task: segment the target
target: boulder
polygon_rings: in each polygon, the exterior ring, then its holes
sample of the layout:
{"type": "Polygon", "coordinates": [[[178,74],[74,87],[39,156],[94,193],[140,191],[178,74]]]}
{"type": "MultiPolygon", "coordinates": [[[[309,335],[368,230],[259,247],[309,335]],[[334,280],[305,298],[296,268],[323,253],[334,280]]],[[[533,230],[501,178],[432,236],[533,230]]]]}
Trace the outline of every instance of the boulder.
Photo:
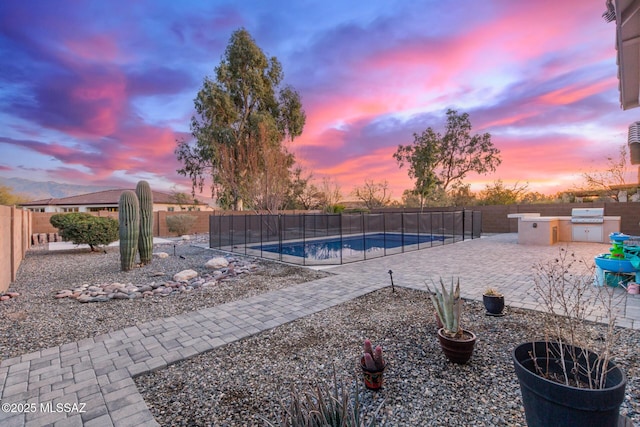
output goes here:
{"type": "Polygon", "coordinates": [[[228,267],[229,263],[226,258],[222,257],[215,257],[206,262],[205,267],[209,269],[217,270],[218,269],[228,267]]]}
{"type": "Polygon", "coordinates": [[[155,257],[163,259],[164,258],[168,258],[169,256],[169,254],[165,252],[158,252],[151,254],[155,257]]]}
{"type": "Polygon", "coordinates": [[[198,274],[196,271],[188,269],[189,270],[184,270],[178,273],[177,273],[173,276],[173,280],[176,282],[186,282],[198,276],[198,274]]]}

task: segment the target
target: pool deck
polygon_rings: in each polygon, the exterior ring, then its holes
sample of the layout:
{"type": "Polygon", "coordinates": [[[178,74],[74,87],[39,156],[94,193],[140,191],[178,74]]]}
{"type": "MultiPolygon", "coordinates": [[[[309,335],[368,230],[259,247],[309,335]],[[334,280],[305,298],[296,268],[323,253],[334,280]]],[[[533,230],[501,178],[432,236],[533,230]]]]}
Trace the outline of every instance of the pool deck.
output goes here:
{"type": "MultiPolygon", "coordinates": [[[[17,426],[158,426],[135,385],[133,377],[168,366],[196,355],[342,303],[390,285],[389,269],[393,271],[393,279],[396,286],[425,290],[425,281],[459,276],[463,298],[481,300],[483,291],[487,287],[497,288],[504,294],[507,306],[537,310],[542,309],[531,293],[532,264],[556,257],[562,247],[588,260],[601,253],[608,252],[609,245],[596,243],[573,243],[550,246],[531,246],[517,245],[517,234],[500,234],[448,245],[328,268],[335,275],[222,305],[136,325],[125,329],[4,360],[0,364],[0,425],[4,427],[17,426]]],[[[628,295],[620,306],[618,325],[640,330],[640,295],[628,295]]],[[[620,296],[624,296],[622,289],[616,289],[620,296]]]]}

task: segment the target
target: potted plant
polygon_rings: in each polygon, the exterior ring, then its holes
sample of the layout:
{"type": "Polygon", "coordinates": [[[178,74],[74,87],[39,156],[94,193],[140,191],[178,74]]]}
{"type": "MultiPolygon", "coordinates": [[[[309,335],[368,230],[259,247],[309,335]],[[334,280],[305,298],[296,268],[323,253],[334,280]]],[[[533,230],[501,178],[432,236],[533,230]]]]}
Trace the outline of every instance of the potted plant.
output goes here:
{"type": "Polygon", "coordinates": [[[520,385],[527,423],[530,427],[555,425],[570,426],[596,425],[601,426],[617,426],[620,406],[623,400],[626,383],[625,373],[612,361],[616,337],[613,288],[593,286],[593,268],[583,260],[578,260],[574,254],[569,255],[565,249],[561,249],[559,256],[554,260],[536,265],[534,269],[534,290],[546,310],[543,328],[544,339],[524,343],[516,347],[512,353],[516,374],[520,385]],[[608,321],[604,334],[594,333],[593,326],[586,319],[595,309],[608,321]]]}
{"type": "Polygon", "coordinates": [[[483,294],[483,303],[485,307],[487,315],[496,316],[502,316],[504,308],[504,295],[494,288],[487,288],[483,294]]]}
{"type": "Polygon", "coordinates": [[[463,364],[468,362],[472,355],[476,340],[476,336],[473,332],[463,329],[461,325],[462,301],[460,297],[460,285],[459,278],[454,289],[453,278],[448,292],[441,277],[440,282],[441,292],[434,283],[434,291],[432,292],[428,285],[431,300],[443,327],[438,330],[438,338],[444,353],[448,360],[454,363],[463,364]]]}
{"type": "Polygon", "coordinates": [[[382,387],[383,381],[383,374],[387,364],[383,358],[382,349],[380,345],[376,346],[374,351],[371,341],[369,339],[365,339],[364,344],[364,353],[360,359],[360,364],[363,374],[365,386],[372,390],[378,390],[382,387]]]}

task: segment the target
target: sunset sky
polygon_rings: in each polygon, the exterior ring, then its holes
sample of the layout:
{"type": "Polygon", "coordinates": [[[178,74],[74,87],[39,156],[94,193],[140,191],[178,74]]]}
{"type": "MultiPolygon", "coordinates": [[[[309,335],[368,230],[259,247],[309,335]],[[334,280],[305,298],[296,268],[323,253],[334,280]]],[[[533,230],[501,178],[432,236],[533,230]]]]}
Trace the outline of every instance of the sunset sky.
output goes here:
{"type": "MultiPolygon", "coordinates": [[[[626,142],[628,125],[640,118],[640,109],[624,111],[619,106],[614,23],[604,22],[605,0],[464,0],[268,1],[112,0],[108,1],[24,0],[0,2],[0,176],[130,188],[140,179],[148,180],[154,189],[190,191],[190,180],[175,173],[180,166],[174,154],[177,139],[188,138],[194,99],[205,76],[212,76],[233,31],[244,26],[267,56],[276,56],[283,65],[285,81],[299,91],[308,120],[303,134],[290,145],[299,163],[317,178],[333,177],[345,196],[365,179],[388,180],[394,199],[413,186],[406,169],[400,169],[392,156],[399,144],[408,144],[428,126],[442,132],[447,108],[469,113],[474,133],[489,132],[504,161],[495,174],[467,177],[475,192],[498,179],[508,185],[529,183],[529,190],[550,194],[580,184],[582,173],[602,170],[626,142]]],[[[636,181],[637,167],[629,165],[629,182],[636,181]]]]}

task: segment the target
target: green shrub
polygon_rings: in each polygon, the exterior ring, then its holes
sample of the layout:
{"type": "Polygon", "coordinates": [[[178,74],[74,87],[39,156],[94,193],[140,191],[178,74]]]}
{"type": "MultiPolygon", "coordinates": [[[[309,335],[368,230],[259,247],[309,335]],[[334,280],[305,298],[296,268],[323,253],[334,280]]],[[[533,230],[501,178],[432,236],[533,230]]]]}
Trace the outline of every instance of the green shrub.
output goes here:
{"type": "Polygon", "coordinates": [[[53,215],[50,219],[50,223],[59,230],[59,235],[66,241],[70,241],[75,244],[86,244],[90,246],[91,251],[97,251],[96,246],[107,245],[118,240],[118,221],[111,218],[101,217],[97,217],[87,213],[70,213],[66,214],[59,214],[53,215]]]}
{"type": "Polygon", "coordinates": [[[166,219],[168,229],[170,232],[174,232],[180,235],[184,235],[188,233],[196,220],[195,216],[184,214],[178,214],[180,215],[167,216],[166,219]]]}
{"type": "Polygon", "coordinates": [[[324,210],[325,213],[331,213],[335,214],[344,212],[346,208],[344,205],[338,204],[334,204],[336,205],[330,205],[325,207],[324,210]]]}

